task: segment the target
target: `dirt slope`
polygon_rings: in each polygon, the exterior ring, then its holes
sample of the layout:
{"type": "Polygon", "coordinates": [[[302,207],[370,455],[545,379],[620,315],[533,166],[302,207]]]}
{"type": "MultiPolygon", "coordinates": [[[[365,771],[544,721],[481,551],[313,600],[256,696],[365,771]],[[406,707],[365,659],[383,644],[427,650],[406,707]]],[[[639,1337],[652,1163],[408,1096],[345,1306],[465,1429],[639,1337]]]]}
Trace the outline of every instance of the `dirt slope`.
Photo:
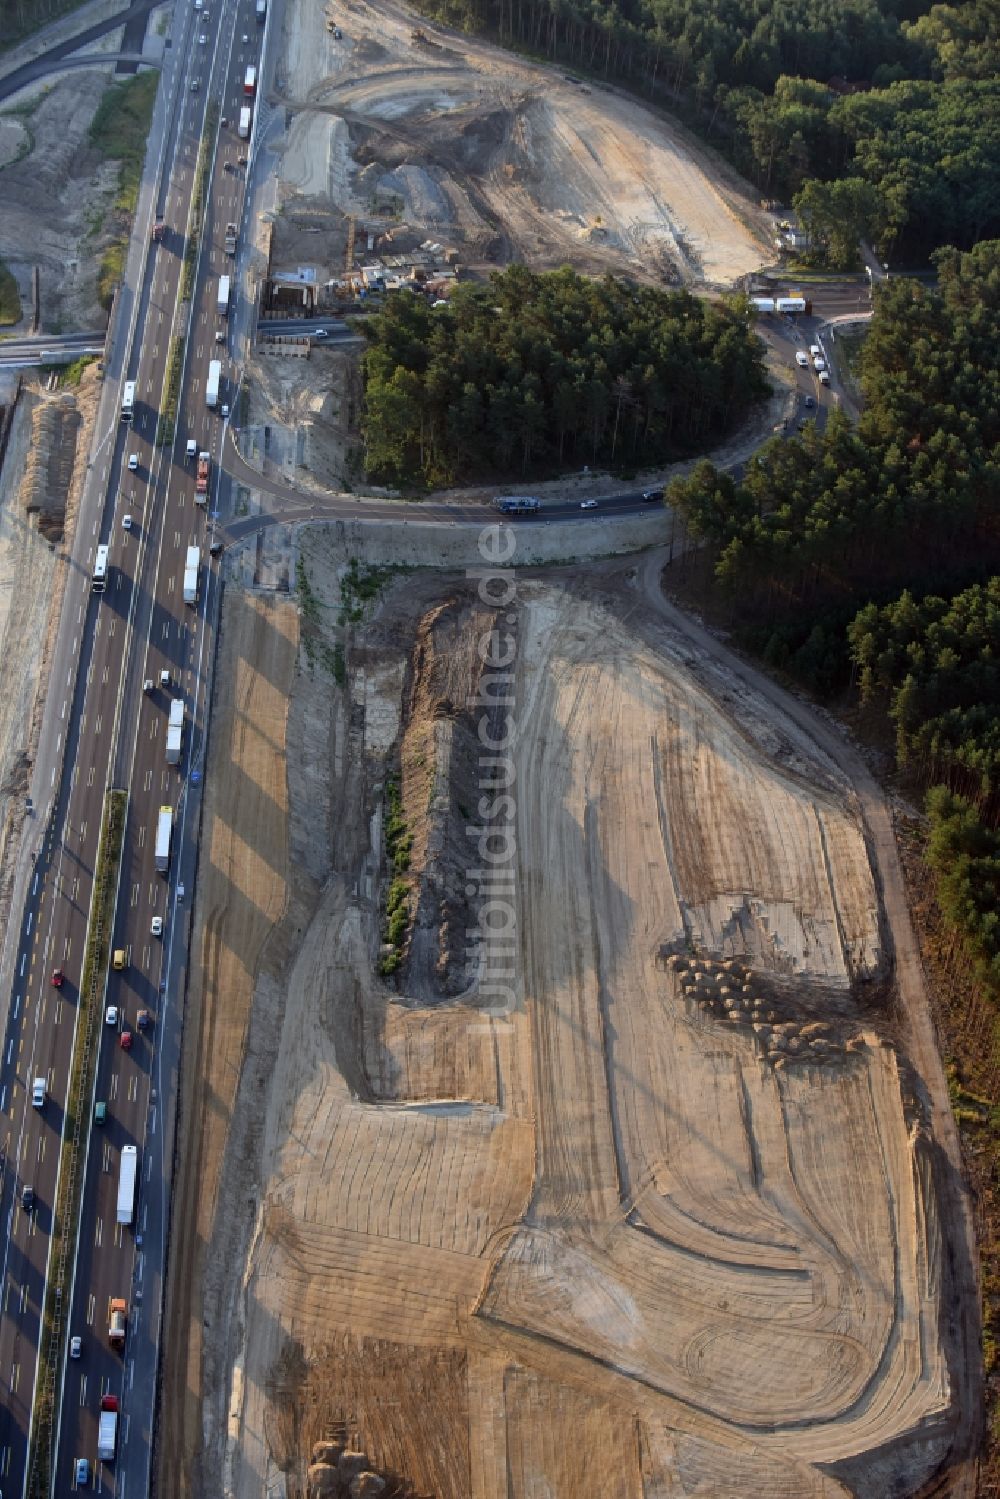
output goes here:
{"type": "MultiPolygon", "coordinates": [[[[858,802],[836,759],[750,685],[643,606],[627,573],[596,586],[523,580],[502,615],[476,601],[470,586],[416,574],[394,584],[374,620],[355,633],[343,691],[299,660],[288,721],[288,798],[294,890],[257,987],[250,1033],[264,1036],[237,1089],[226,1169],[242,1164],[231,1212],[213,1222],[209,1261],[246,1249],[242,1291],[211,1306],[217,1352],[204,1365],[196,1483],[169,1492],[305,1495],[312,1444],[333,1438],[361,1448],[390,1486],[452,1499],[551,1494],[806,1496],[914,1494],[949,1451],[956,1395],[943,1330],[951,1314],[931,1122],[891,1041],[884,1004],[890,954],[858,802]],[[458,886],[463,842],[474,867],[483,765],[473,753],[485,677],[476,644],[495,618],[515,640],[512,860],[511,1007],[487,1005],[484,949],[472,964],[453,934],[485,920],[481,874],[458,886]],[[382,928],[384,783],[398,770],[413,859],[406,874],[415,919],[395,995],[375,973],[382,928]]],[[[337,610],[337,577],[310,570],[321,613],[337,610]]],[[[491,733],[507,721],[493,705],[491,733]]]]}

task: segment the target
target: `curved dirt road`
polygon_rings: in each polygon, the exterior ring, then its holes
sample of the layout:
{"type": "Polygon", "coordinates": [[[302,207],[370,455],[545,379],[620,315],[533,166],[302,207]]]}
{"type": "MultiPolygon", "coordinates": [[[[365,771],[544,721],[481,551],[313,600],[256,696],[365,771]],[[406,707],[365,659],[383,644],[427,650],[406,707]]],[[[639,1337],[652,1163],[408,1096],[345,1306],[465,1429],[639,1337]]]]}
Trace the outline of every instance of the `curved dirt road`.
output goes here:
{"type": "MultiPolygon", "coordinates": [[[[884,905],[887,941],[893,954],[908,1057],[923,1083],[933,1137],[939,1149],[937,1174],[942,1223],[951,1227],[947,1259],[952,1280],[953,1336],[960,1354],[952,1373],[959,1424],[955,1447],[960,1454],[977,1453],[981,1441],[982,1400],[979,1352],[979,1302],[978,1257],[970,1201],[965,1190],[960,1145],[929,1005],[919,947],[912,923],[887,799],[860,756],[840,731],[827,723],[812,709],[736,654],[664,596],[660,581],[667,561],[666,549],[656,548],[639,561],[637,582],[643,601],[702,654],[724,663],[726,668],[795,723],[848,776],[855,791],[868,836],[875,874],[884,905]]],[[[950,1476],[949,1492],[953,1499],[975,1499],[977,1458],[964,1456],[950,1476]]]]}

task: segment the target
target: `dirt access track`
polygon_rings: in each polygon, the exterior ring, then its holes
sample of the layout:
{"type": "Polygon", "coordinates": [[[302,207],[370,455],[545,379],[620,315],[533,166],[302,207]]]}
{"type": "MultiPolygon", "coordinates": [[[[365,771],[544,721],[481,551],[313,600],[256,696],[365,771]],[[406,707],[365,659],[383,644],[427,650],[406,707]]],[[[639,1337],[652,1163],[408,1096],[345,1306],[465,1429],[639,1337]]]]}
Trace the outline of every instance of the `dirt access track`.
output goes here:
{"type": "MultiPolygon", "coordinates": [[[[376,229],[392,227],[394,242],[411,246],[426,236],[456,248],[463,265],[501,264],[516,258],[538,269],[568,263],[582,271],[627,273],[649,279],[727,285],[769,257],[770,229],[749,186],[669,118],[599,84],[584,85],[483,43],[431,26],[397,3],[306,3],[288,3],[272,102],[285,106],[290,122],[278,170],[285,200],[324,202],[376,229]],[[396,203],[400,218],[379,219],[379,209],[396,203]],[[342,41],[334,40],[327,21],[342,28],[342,41]],[[421,27],[427,42],[413,41],[414,27],[421,27]]],[[[299,248],[307,258],[320,254],[315,241],[299,248]]]]}
{"type": "Polygon", "coordinates": [[[416,572],[389,582],[369,621],[353,626],[342,671],[325,670],[321,620],[338,618],[346,559],[332,528],[307,531],[300,554],[313,601],[298,641],[295,606],[229,594],[222,634],[224,692],[213,734],[212,797],[196,914],[212,950],[192,997],[181,1180],[197,1180],[197,1227],[182,1209],[184,1276],[171,1282],[159,1493],[258,1496],[412,1492],[444,1499],[736,1496],[745,1499],[914,1495],[947,1458],[965,1400],[965,1357],[946,1233],[961,1231],[936,1166],[930,1089],[903,1050],[885,926],[859,803],[848,779],[795,717],[756,693],[721,645],[693,646],[660,603],[649,566],[520,578],[496,608],[468,580],[416,572]],[[408,933],[396,976],[382,979],[389,778],[395,778],[408,840],[408,933]],[[511,658],[506,701],[482,664],[481,639],[496,628],[511,658]],[[343,1466],[382,1474],[387,1488],[340,1483],[343,1466]]]}

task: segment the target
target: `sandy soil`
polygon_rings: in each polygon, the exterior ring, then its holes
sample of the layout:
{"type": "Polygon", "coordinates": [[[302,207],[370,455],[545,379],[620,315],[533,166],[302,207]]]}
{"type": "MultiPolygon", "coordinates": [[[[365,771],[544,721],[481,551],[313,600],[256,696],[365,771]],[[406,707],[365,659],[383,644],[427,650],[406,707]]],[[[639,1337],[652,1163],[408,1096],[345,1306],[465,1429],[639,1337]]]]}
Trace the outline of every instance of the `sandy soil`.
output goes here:
{"type": "MultiPolygon", "coordinates": [[[[42,331],[65,332],[103,328],[107,319],[97,300],[96,279],[103,242],[100,231],[117,189],[118,164],[103,161],[88,144],[88,131],[101,98],[112,79],[111,65],[107,70],[78,70],[34,86],[5,104],[8,118],[0,121],[0,150],[8,157],[0,172],[0,255],[17,278],[26,317],[31,315],[31,275],[36,264],[40,272],[42,331]]],[[[116,34],[103,40],[106,47],[116,44],[116,34]]]]}
{"type": "Polygon", "coordinates": [[[494,264],[517,258],[540,268],[567,263],[592,271],[618,270],[653,279],[725,285],[759,265],[767,252],[767,227],[750,189],[668,118],[606,88],[578,86],[550,69],[522,62],[494,47],[428,26],[398,3],[317,6],[300,0],[286,7],[285,53],[276,78],[276,95],[294,111],[280,170],[287,193],[322,200],[381,229],[393,221],[378,217],[401,199],[403,223],[393,227],[394,238],[418,242],[427,236],[457,247],[466,264],[494,264]],[[337,43],[326,27],[327,13],[344,31],[337,43]],[[431,45],[415,44],[410,32],[422,25],[431,45]]]}
{"type": "MultiPolygon", "coordinates": [[[[312,1444],[329,1439],[365,1450],[367,1464],[442,1499],[544,1494],[816,1496],[914,1494],[948,1451],[954,1400],[942,1330],[949,1315],[928,1119],[883,1020],[888,961],[861,811],[847,777],[794,720],[645,606],[636,572],[620,565],[587,588],[570,576],[520,581],[499,622],[515,641],[512,1004],[487,1007],[484,960],[462,950],[482,911],[469,832],[483,816],[475,698],[485,690],[476,644],[492,615],[466,584],[415,572],[395,581],[349,642],[342,690],[320,666],[266,664],[268,776],[244,768],[242,749],[226,725],[214,748],[237,769],[216,789],[245,867],[289,885],[281,841],[237,804],[249,794],[273,821],[287,797],[291,897],[270,936],[247,1031],[248,962],[213,985],[213,1009],[249,1038],[241,1079],[210,1072],[211,1106],[189,1114],[205,1161],[230,1123],[218,1201],[210,1190],[198,1220],[209,1266],[246,1262],[242,1287],[227,1296],[219,1274],[173,1323],[167,1347],[190,1345],[184,1475],[168,1459],[160,1492],[304,1495],[312,1444]],[[400,771],[404,814],[414,839],[408,881],[414,920],[397,988],[380,981],[383,784],[400,771]],[[280,686],[291,683],[283,788],[280,686]],[[214,1330],[198,1369],[202,1317],[214,1330]]],[[[201,891],[220,950],[257,953],[225,862],[213,857],[201,891]]],[[[335,639],[344,554],[309,542],[303,552],[319,618],[335,639]]],[[[224,636],[231,664],[253,659],[259,602],[229,601],[224,636]]],[[[255,900],[257,931],[276,918],[255,900]]]]}

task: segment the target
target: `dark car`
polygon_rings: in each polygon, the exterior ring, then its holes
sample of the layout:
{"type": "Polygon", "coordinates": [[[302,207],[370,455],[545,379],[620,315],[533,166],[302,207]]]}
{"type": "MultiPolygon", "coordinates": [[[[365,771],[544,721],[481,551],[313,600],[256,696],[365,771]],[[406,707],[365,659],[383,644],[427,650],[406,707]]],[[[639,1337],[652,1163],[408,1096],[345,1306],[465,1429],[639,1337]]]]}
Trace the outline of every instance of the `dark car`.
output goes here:
{"type": "Polygon", "coordinates": [[[33,1209],[35,1200],[33,1188],[29,1185],[25,1185],[22,1189],[21,1196],[21,1206],[24,1211],[29,1212],[33,1209]]]}
{"type": "Polygon", "coordinates": [[[642,491],[642,500],[647,503],[657,501],[663,498],[664,492],[662,488],[654,488],[642,491]]]}

